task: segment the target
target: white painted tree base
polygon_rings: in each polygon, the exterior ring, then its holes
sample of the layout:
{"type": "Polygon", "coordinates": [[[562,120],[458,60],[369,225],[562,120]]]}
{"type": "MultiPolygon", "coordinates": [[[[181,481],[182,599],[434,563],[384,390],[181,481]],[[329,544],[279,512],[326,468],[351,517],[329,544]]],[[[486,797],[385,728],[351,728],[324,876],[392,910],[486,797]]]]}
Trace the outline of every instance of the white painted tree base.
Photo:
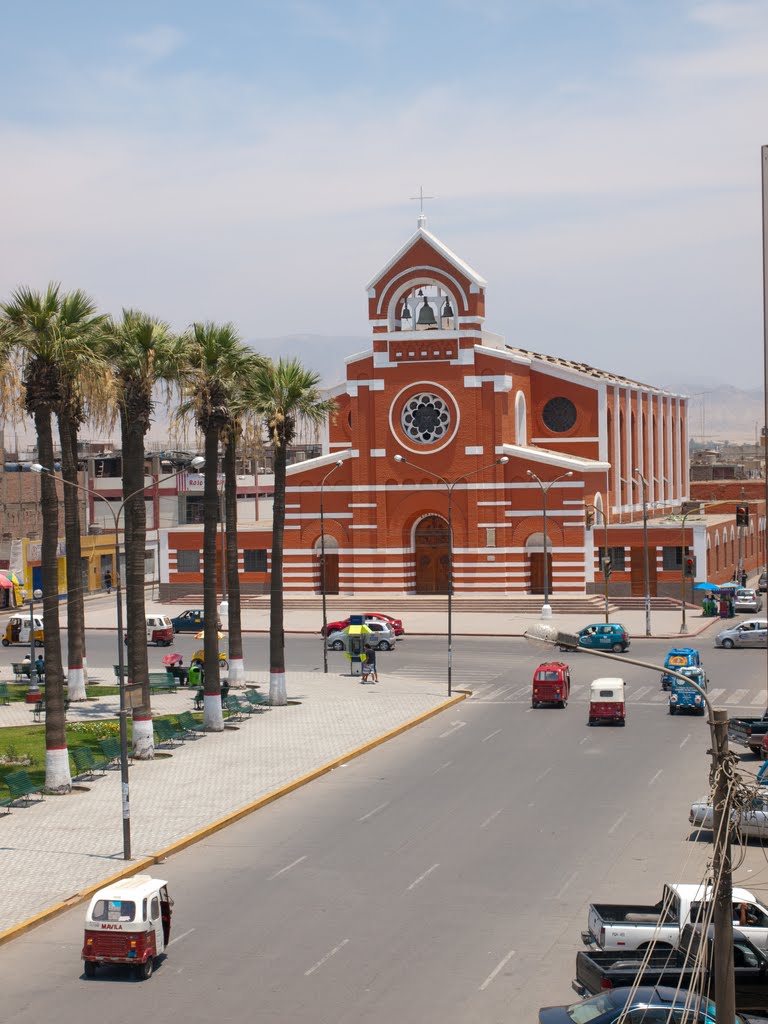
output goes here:
{"type": "Polygon", "coordinates": [[[241,684],[245,679],[245,674],[244,659],[230,659],[229,660],[228,681],[230,685],[236,684],[241,684]]]}
{"type": "Polygon", "coordinates": [[[151,718],[145,719],[139,719],[133,718],[133,756],[138,760],[148,760],[153,759],[155,754],[153,724],[151,718]]]}
{"type": "Polygon", "coordinates": [[[273,706],[283,706],[287,704],[287,698],[285,676],[285,672],[276,672],[270,671],[269,703],[273,706]]]}
{"type": "Polygon", "coordinates": [[[206,693],[204,696],[203,719],[203,726],[206,731],[217,732],[224,730],[224,723],[223,712],[220,695],[214,694],[210,695],[206,693]]]}
{"type": "Polygon", "coordinates": [[[69,667],[67,676],[68,696],[70,701],[83,701],[87,699],[85,673],[84,668],[73,668],[69,667]]]}
{"type": "Polygon", "coordinates": [[[45,787],[47,791],[58,793],[70,793],[72,788],[72,782],[69,762],[68,749],[62,748],[46,750],[46,768],[45,787]]]}
{"type": "Polygon", "coordinates": [[[84,680],[86,687],[88,684],[88,678],[87,659],[85,656],[83,659],[83,672],[84,680]]]}

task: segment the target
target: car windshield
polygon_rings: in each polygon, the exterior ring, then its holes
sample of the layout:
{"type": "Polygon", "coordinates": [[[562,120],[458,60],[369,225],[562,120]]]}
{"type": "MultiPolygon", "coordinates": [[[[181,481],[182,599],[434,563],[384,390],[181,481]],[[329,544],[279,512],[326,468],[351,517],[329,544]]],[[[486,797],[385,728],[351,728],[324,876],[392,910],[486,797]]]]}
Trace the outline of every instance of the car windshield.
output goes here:
{"type": "Polygon", "coordinates": [[[602,993],[594,997],[567,1007],[566,1012],[571,1021],[575,1024],[587,1024],[591,1021],[614,1008],[615,1004],[612,996],[606,993],[602,993]]]}
{"type": "Polygon", "coordinates": [[[560,680],[560,673],[556,671],[542,671],[537,674],[537,679],[540,681],[548,681],[555,682],[560,680]]]}
{"type": "Polygon", "coordinates": [[[100,899],[95,903],[92,915],[93,921],[118,922],[131,922],[135,920],[136,910],[136,906],[133,901],[119,900],[108,900],[100,899]]]}

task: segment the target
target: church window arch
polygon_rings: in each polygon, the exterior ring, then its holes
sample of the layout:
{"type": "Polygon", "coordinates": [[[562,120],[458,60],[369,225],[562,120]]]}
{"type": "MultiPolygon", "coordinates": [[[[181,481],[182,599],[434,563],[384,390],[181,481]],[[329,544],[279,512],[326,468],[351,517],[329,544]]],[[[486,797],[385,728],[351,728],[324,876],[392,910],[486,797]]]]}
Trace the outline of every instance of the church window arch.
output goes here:
{"type": "Polygon", "coordinates": [[[515,437],[517,445],[524,446],[527,444],[527,412],[525,395],[522,391],[518,391],[515,400],[515,437]]]}

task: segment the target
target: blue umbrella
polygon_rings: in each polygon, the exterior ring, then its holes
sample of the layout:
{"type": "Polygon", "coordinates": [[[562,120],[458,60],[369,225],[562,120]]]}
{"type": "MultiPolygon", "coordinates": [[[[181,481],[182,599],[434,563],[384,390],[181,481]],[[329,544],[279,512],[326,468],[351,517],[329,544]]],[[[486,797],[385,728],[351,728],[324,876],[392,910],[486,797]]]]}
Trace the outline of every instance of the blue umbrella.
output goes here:
{"type": "Polygon", "coordinates": [[[695,585],[693,589],[696,590],[704,590],[716,592],[720,591],[720,587],[710,583],[704,582],[695,585]]]}

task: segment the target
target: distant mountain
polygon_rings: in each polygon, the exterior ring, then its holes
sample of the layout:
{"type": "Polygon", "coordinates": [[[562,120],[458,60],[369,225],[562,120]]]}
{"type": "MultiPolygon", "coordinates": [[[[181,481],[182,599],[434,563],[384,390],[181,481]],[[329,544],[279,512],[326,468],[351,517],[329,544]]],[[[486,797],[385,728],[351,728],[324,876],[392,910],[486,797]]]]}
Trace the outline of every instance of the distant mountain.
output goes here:
{"type": "Polygon", "coordinates": [[[744,389],[731,385],[724,384],[692,394],[685,386],[674,389],[689,394],[689,436],[693,439],[705,441],[730,441],[736,443],[753,443],[759,438],[764,422],[764,398],[762,389],[744,389]]]}

